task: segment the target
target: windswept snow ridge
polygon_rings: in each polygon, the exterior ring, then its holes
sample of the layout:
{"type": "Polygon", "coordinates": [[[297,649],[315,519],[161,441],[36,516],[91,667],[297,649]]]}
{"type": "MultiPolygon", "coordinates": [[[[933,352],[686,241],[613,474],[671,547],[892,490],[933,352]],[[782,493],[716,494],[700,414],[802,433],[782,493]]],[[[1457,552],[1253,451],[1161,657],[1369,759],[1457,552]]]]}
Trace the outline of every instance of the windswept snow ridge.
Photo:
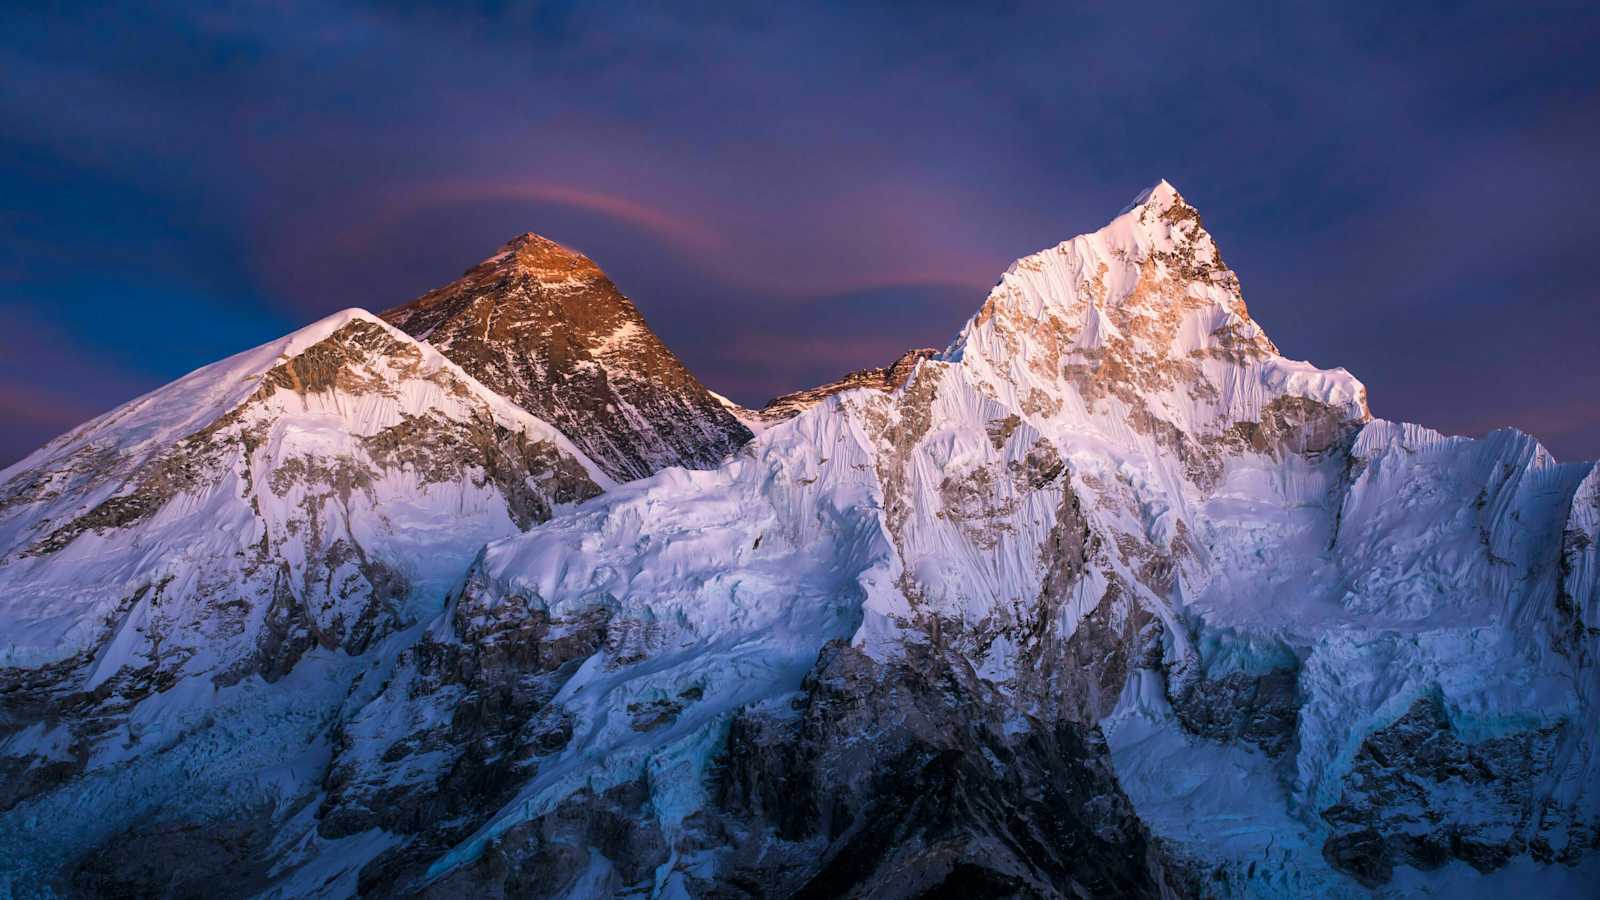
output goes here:
{"type": "Polygon", "coordinates": [[[931,348],[908,350],[887,366],[854,371],[837,380],[816,387],[787,394],[774,398],[758,411],[747,411],[764,423],[775,423],[798,415],[836,394],[851,390],[870,388],[886,392],[898,389],[910,379],[920,361],[936,356],[938,351],[931,348]]]}

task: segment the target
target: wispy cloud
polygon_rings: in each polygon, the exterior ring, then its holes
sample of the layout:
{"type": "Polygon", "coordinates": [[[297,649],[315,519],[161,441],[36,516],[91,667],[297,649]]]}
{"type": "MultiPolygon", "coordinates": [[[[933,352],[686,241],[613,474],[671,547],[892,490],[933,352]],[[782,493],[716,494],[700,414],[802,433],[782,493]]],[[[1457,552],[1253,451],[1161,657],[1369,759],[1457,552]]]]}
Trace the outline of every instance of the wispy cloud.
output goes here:
{"type": "Polygon", "coordinates": [[[422,182],[387,194],[374,219],[383,223],[410,217],[440,206],[469,206],[477,204],[517,201],[539,204],[552,204],[591,212],[646,232],[697,257],[713,258],[724,249],[725,243],[719,235],[695,221],[629,198],[578,186],[519,179],[464,179],[456,178],[422,182]]]}
{"type": "MultiPolygon", "coordinates": [[[[441,284],[518,232],[535,230],[583,249],[612,274],[691,367],[742,400],[803,386],[916,343],[943,343],[1011,260],[1101,224],[1139,188],[1167,176],[1198,206],[1242,279],[1252,310],[1290,354],[1355,370],[1384,415],[1427,422],[1516,421],[1518,409],[1548,406],[1560,456],[1600,454],[1600,436],[1565,428],[1591,390],[1547,373],[1585,370],[1600,335],[1588,249],[1600,238],[1600,183],[1588,172],[1599,151],[1600,7],[1561,0],[1434,7],[1291,5],[1275,11],[1183,5],[1074,7],[1040,3],[925,8],[910,28],[900,7],[870,4],[414,4],[353,7],[313,0],[284,6],[201,10],[183,2],[15,11],[0,45],[0,186],[0,303],[44,303],[68,275],[108,286],[97,317],[80,291],[67,329],[81,346],[145,354],[140,368],[176,377],[194,360],[173,345],[174,324],[203,323],[208,346],[251,347],[282,326],[346,306],[388,307],[441,284]],[[132,281],[196,298],[134,311],[116,286],[132,281]],[[264,314],[239,315],[242,296],[264,314]]],[[[85,380],[57,390],[101,397],[85,380]]]]}

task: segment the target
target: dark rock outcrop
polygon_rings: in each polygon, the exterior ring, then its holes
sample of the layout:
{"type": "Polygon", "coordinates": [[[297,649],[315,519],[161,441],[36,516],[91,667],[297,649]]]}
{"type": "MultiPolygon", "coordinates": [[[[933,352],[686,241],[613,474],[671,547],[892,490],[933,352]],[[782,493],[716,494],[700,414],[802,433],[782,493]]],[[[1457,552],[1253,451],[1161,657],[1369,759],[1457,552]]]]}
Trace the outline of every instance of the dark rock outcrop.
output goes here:
{"type": "MultiPolygon", "coordinates": [[[[710,802],[669,833],[651,808],[654,788],[645,778],[603,789],[582,788],[545,813],[498,834],[480,854],[429,883],[422,878],[426,865],[444,846],[443,833],[378,859],[361,873],[362,893],[382,895],[555,897],[574,892],[611,896],[649,891],[669,861],[691,895],[707,897],[1158,897],[1186,893],[1116,782],[1104,741],[1096,728],[1064,720],[1047,722],[1014,713],[960,656],[923,647],[894,662],[880,663],[840,641],[826,646],[798,694],[739,710],[730,723],[721,755],[706,786],[710,802]]],[[[440,822],[444,809],[431,809],[427,819],[440,822]]]]}
{"type": "Polygon", "coordinates": [[[248,897],[266,889],[270,882],[270,850],[275,834],[271,810],[254,810],[226,820],[161,822],[145,824],[117,835],[79,858],[61,892],[72,898],[193,898],[248,897]]]}
{"type": "Polygon", "coordinates": [[[746,710],[733,721],[715,791],[716,837],[728,847],[713,893],[720,896],[877,897],[990,896],[1059,897],[1160,896],[1164,879],[1162,859],[1116,782],[1098,729],[1064,720],[1047,722],[1012,714],[962,658],[919,649],[894,662],[880,663],[841,642],[827,646],[789,710],[746,710]]]}
{"type": "Polygon", "coordinates": [[[1298,725],[1297,671],[1290,669],[1273,669],[1259,675],[1238,671],[1214,677],[1188,680],[1169,695],[1175,714],[1186,731],[1219,742],[1239,740],[1255,744],[1271,756],[1280,755],[1292,745],[1298,725]]]}
{"type": "Polygon", "coordinates": [[[336,839],[376,827],[404,837],[401,843],[368,865],[360,875],[364,890],[388,892],[414,883],[434,857],[468,835],[509,799],[516,787],[537,771],[541,759],[562,749],[572,737],[570,719],[551,700],[582,663],[606,642],[608,619],[603,609],[571,619],[555,619],[530,598],[512,597],[486,613],[481,582],[470,579],[452,611],[449,637],[426,636],[403,654],[377,702],[335,731],[335,757],[323,785],[326,796],[319,813],[319,835],[336,839]],[[389,717],[400,708],[410,717],[398,724],[389,717]]]}
{"type": "MultiPolygon", "coordinates": [[[[1368,736],[1355,757],[1339,802],[1321,813],[1334,831],[1322,850],[1330,864],[1368,886],[1387,884],[1397,864],[1432,870],[1456,858],[1488,873],[1543,842],[1536,833],[1561,814],[1539,802],[1537,784],[1551,770],[1563,729],[1559,726],[1513,732],[1475,742],[1464,741],[1450,721],[1442,699],[1436,692],[1418,699],[1403,717],[1368,736]]],[[[1587,841],[1567,842],[1567,855],[1580,853],[1587,841]]],[[[1541,855],[1551,856],[1547,843],[1541,855]]]]}

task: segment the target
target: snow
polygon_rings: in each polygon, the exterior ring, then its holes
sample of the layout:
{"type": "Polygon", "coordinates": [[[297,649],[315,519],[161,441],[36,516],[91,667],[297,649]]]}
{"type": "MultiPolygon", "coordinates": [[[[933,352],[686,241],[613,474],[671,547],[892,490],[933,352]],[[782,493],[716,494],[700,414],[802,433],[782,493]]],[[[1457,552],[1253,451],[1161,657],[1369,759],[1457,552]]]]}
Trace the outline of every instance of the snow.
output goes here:
{"type": "Polygon", "coordinates": [[[1132,676],[1115,711],[1101,724],[1112,751],[1119,782],[1152,832],[1183,847],[1204,847],[1209,855],[1258,863],[1256,891],[1264,895],[1303,894],[1365,896],[1363,891],[1326,869],[1320,859],[1320,840],[1289,812],[1289,800],[1269,757],[1248,745],[1216,743],[1184,733],[1168,704],[1159,673],[1141,669],[1132,676]]]}
{"type": "MultiPolygon", "coordinates": [[[[64,491],[53,501],[10,510],[0,520],[0,567],[10,588],[0,596],[0,630],[7,636],[0,661],[31,665],[67,658],[90,644],[119,600],[168,575],[187,583],[207,573],[196,561],[234,557],[261,542],[261,520],[268,522],[272,541],[300,572],[305,544],[286,538],[308,495],[300,484],[284,492],[270,487],[271,475],[297,459],[321,459],[370,464],[358,441],[410,417],[438,413],[459,421],[485,411],[512,429],[552,443],[581,464],[593,482],[611,484],[565,437],[477,383],[440,354],[360,309],[334,314],[281,339],[205,367],[79,427],[0,474],[0,479],[68,466],[76,453],[104,447],[117,452],[115,467],[76,491],[64,491]],[[246,423],[263,422],[270,428],[266,442],[251,457],[227,459],[222,480],[202,493],[182,492],[137,527],[85,533],[54,554],[28,556],[24,551],[51,530],[121,491],[144,463],[243,406],[246,423]],[[302,395],[283,389],[258,406],[246,405],[266,372],[356,320],[375,325],[420,355],[421,369],[384,393],[315,392],[302,395]]],[[[444,565],[411,571],[425,597],[441,597],[486,540],[516,532],[497,493],[468,481],[424,486],[410,470],[390,470],[345,503],[345,528],[358,543],[394,541],[398,560],[439,560],[444,565]]],[[[150,612],[148,603],[140,602],[103,652],[87,688],[91,689],[128,662],[128,653],[150,612]]]]}
{"type": "Polygon", "coordinates": [[[724,395],[708,389],[708,392],[714,400],[726,409],[739,423],[743,425],[754,435],[759,435],[773,424],[763,417],[756,411],[742,406],[724,395]]]}
{"type": "Polygon", "coordinates": [[[434,864],[437,873],[476,856],[495,835],[550,808],[581,785],[598,790],[650,773],[652,783],[668,786],[653,800],[667,830],[705,802],[700,787],[730,715],[741,707],[797,689],[825,642],[857,631],[863,601],[888,552],[881,535],[865,437],[846,416],[810,415],[776,426],[722,469],[710,472],[676,469],[621,486],[576,512],[519,538],[489,545],[479,569],[488,577],[492,596],[536,596],[555,617],[573,616],[602,603],[614,609],[612,631],[634,622],[648,639],[649,659],[612,672],[600,657],[591,658],[554,699],[577,716],[574,738],[480,834],[434,864]],[[669,725],[640,734],[625,711],[630,703],[680,695],[691,686],[703,693],[669,725]]]}

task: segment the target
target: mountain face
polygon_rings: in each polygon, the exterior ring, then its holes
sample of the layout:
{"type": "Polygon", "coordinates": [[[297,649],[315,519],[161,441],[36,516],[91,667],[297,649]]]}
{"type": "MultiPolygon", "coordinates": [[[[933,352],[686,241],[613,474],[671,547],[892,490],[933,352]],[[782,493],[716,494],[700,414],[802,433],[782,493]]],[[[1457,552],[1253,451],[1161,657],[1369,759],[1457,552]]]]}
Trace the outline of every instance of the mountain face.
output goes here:
{"type": "MultiPolygon", "coordinates": [[[[23,635],[4,659],[5,758],[0,873],[12,893],[327,896],[1073,897],[1471,895],[1589,896],[1600,871],[1595,691],[1600,685],[1600,474],[1593,464],[1559,464],[1531,438],[1509,429],[1474,441],[1371,417],[1363,386],[1347,372],[1285,359],[1249,315],[1238,285],[1193,208],[1163,181],[1104,228],[1015,262],[951,344],[801,401],[716,469],[673,468],[616,486],[565,438],[408,337],[356,312],[201,372],[76,431],[0,476],[6,633],[23,635]]],[[[497,257],[457,284],[517,282],[497,257]]]]}
{"type": "Polygon", "coordinates": [[[633,305],[589,258],[530,232],[512,240],[457,281],[382,315],[389,323],[430,344],[485,385],[566,434],[614,480],[641,478],[671,465],[699,469],[715,468],[751,435],[656,337],[633,305]]]}

